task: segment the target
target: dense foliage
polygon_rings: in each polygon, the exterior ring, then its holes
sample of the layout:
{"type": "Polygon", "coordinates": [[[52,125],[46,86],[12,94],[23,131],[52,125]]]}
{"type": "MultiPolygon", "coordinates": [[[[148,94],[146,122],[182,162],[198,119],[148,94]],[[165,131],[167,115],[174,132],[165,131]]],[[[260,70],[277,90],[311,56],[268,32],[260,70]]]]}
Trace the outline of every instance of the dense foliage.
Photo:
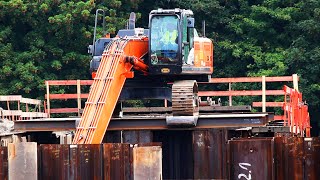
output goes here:
{"type": "Polygon", "coordinates": [[[312,126],[316,129],[320,106],[320,47],[319,43],[320,35],[320,1],[316,0],[229,0],[161,0],[157,1],[135,0],[83,1],[44,0],[38,1],[7,0],[0,3],[0,94],[27,94],[31,97],[43,97],[44,91],[44,80],[51,79],[89,79],[88,69],[90,58],[86,52],[87,45],[91,44],[94,21],[94,13],[97,8],[103,8],[107,10],[107,31],[113,34],[125,26],[130,11],[138,12],[138,26],[146,27],[150,10],[160,8],[189,8],[194,11],[198,29],[201,29],[201,21],[206,19],[206,35],[215,41],[215,71],[214,76],[219,77],[252,76],[273,76],[290,75],[297,72],[300,77],[300,89],[308,101],[313,121],[312,126]]]}

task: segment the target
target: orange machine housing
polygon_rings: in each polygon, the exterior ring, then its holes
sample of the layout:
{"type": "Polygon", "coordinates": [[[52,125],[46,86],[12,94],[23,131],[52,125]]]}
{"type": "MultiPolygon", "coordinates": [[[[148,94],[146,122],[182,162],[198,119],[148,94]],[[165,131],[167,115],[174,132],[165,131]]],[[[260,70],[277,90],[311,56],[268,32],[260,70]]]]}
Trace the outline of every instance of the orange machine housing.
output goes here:
{"type": "Polygon", "coordinates": [[[209,67],[211,72],[213,72],[213,63],[214,59],[213,58],[213,54],[214,48],[213,50],[213,45],[212,41],[208,38],[199,37],[195,37],[194,40],[194,63],[195,67],[209,67]]]}

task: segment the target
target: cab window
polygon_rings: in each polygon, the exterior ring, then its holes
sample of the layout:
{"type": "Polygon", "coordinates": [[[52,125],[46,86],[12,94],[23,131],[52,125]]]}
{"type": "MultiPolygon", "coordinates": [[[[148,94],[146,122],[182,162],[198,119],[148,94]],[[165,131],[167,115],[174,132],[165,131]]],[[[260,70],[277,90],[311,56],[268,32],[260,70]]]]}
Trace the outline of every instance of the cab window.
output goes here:
{"type": "Polygon", "coordinates": [[[151,38],[150,42],[151,52],[151,62],[153,65],[170,64],[176,64],[178,61],[178,17],[173,15],[167,16],[162,16],[164,15],[160,16],[153,16],[151,20],[151,25],[150,29],[151,33],[150,38],[151,38]]]}

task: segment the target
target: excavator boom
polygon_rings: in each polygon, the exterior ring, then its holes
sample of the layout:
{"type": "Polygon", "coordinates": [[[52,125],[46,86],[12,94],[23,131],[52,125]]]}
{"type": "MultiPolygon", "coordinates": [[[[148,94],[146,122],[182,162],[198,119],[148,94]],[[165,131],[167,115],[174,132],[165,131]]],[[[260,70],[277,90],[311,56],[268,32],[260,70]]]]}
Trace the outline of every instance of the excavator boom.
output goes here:
{"type": "Polygon", "coordinates": [[[131,70],[133,66],[132,59],[141,59],[148,51],[148,38],[144,36],[142,37],[128,37],[116,39],[109,43],[102,55],[101,62],[93,82],[80,122],[76,130],[75,136],[73,140],[73,144],[98,144],[102,142],[104,135],[106,131],[115,107],[127,77],[128,77],[132,74],[131,70]]]}

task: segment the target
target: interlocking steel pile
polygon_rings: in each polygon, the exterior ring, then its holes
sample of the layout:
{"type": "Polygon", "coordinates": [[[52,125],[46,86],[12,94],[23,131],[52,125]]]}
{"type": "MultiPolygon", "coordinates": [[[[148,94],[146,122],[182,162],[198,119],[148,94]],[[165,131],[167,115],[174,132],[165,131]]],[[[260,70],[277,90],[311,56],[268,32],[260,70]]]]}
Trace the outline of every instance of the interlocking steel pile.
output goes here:
{"type": "MultiPolygon", "coordinates": [[[[196,163],[194,178],[199,179],[203,178],[226,179],[248,179],[271,180],[316,180],[320,175],[320,138],[283,137],[275,137],[273,138],[242,138],[230,140],[229,139],[228,144],[221,143],[209,144],[213,141],[201,141],[206,144],[202,144],[201,153],[195,151],[194,161],[196,163]]],[[[219,138],[221,142],[221,137],[215,135],[210,138],[219,138]]]]}
{"type": "MultiPolygon", "coordinates": [[[[169,177],[178,178],[186,177],[189,179],[234,179],[285,180],[316,180],[320,175],[320,138],[282,137],[258,138],[238,138],[227,141],[225,131],[221,130],[193,131],[193,137],[192,152],[186,149],[180,149],[178,153],[167,155],[171,148],[175,148],[180,145],[170,143],[161,145],[166,148],[170,145],[169,149],[163,151],[163,159],[145,150],[141,152],[133,151],[132,145],[128,144],[113,143],[98,145],[42,145],[38,146],[38,179],[129,179],[138,179],[137,176],[147,178],[162,171],[163,178],[169,177]],[[176,160],[168,164],[167,158],[176,160]],[[134,153],[138,154],[133,159],[134,153]],[[181,172],[180,176],[177,172],[181,172]]],[[[0,146],[0,180],[4,180],[8,179],[8,157],[7,148],[0,146]]],[[[162,153],[161,148],[157,145],[160,149],[153,149],[159,153],[162,153]]]]}
{"type": "MultiPolygon", "coordinates": [[[[38,175],[37,179],[56,180],[70,180],[81,179],[85,180],[90,179],[94,180],[107,179],[143,179],[147,176],[154,176],[161,177],[161,146],[151,146],[147,144],[143,145],[134,146],[130,144],[108,143],[109,144],[81,145],[74,145],[46,144],[38,146],[37,153],[38,169],[36,170],[38,175]]],[[[0,147],[0,180],[7,180],[11,173],[14,173],[16,178],[18,174],[29,173],[27,172],[7,172],[10,167],[10,163],[12,156],[9,151],[9,159],[6,147],[0,147]]],[[[23,162],[19,163],[15,162],[15,166],[24,166],[23,162]]],[[[24,171],[25,167],[21,167],[21,171],[24,171]]]]}

